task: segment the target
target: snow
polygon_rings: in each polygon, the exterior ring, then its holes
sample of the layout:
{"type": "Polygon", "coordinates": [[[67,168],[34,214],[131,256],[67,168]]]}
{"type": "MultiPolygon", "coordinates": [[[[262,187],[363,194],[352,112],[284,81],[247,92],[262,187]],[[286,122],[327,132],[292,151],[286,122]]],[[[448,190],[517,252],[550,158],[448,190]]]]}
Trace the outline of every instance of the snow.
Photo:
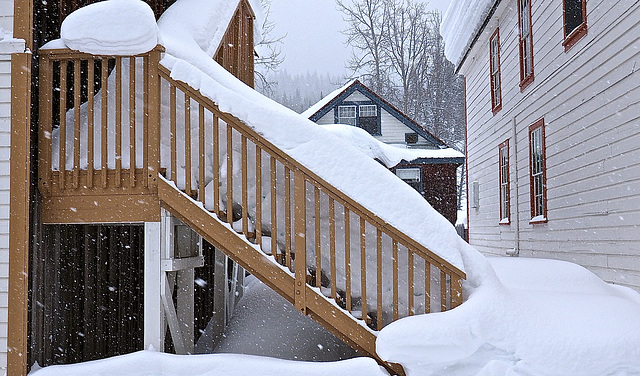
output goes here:
{"type": "Polygon", "coordinates": [[[336,97],[338,96],[353,84],[357,79],[353,79],[348,82],[343,86],[335,90],[317,102],[309,108],[300,114],[305,118],[309,118],[332,101],[336,97]]]}
{"type": "Polygon", "coordinates": [[[464,158],[463,154],[451,148],[441,149],[430,149],[408,148],[404,145],[391,145],[380,141],[363,129],[349,125],[337,124],[330,124],[328,125],[321,125],[321,127],[339,137],[365,154],[374,159],[381,161],[386,167],[391,168],[395,166],[403,160],[407,162],[422,158],[429,159],[458,158],[464,158]]]}
{"type": "Polygon", "coordinates": [[[198,0],[180,0],[164,13],[159,22],[167,53],[161,63],[171,70],[172,78],[186,82],[219,105],[221,110],[233,114],[286,153],[373,212],[463,271],[468,269],[462,253],[477,253],[458,237],[453,227],[424,200],[421,195],[398,179],[386,168],[309,120],[263,96],[244,84],[213,61],[196,41],[198,34],[191,36],[191,26],[185,16],[198,0]]]}
{"type": "Polygon", "coordinates": [[[479,32],[481,27],[495,3],[501,0],[452,0],[448,8],[443,17],[440,31],[443,37],[445,44],[445,56],[457,66],[461,63],[462,58],[471,44],[475,35],[479,32]]]}
{"type": "Polygon", "coordinates": [[[376,344],[378,353],[385,360],[401,363],[413,375],[455,375],[511,376],[574,375],[591,376],[640,374],[640,294],[624,287],[608,285],[584,268],[567,262],[551,260],[519,258],[491,258],[490,262],[500,280],[489,280],[471,294],[465,303],[451,311],[402,319],[384,328],[380,333],[376,344]]]}
{"type": "Polygon", "coordinates": [[[285,360],[247,355],[217,354],[209,355],[175,355],[146,350],[102,360],[93,361],[71,365],[52,366],[43,368],[35,372],[31,372],[29,376],[84,376],[88,375],[97,376],[215,376],[219,375],[232,376],[260,375],[265,376],[297,376],[301,375],[316,376],[361,376],[380,376],[389,375],[371,358],[358,358],[334,362],[306,362],[285,360]]]}
{"type": "Polygon", "coordinates": [[[354,350],[307,316],[303,315],[288,302],[253,276],[249,276],[245,281],[245,292],[237,306],[229,323],[218,345],[213,350],[212,339],[212,324],[208,327],[196,346],[196,351],[201,352],[201,349],[208,352],[212,350],[216,353],[238,353],[252,355],[275,357],[281,359],[309,361],[334,361],[352,358],[359,355],[354,350]]]}
{"type": "Polygon", "coordinates": [[[135,55],[148,52],[161,42],[153,11],[147,4],[139,0],[109,0],[88,5],[73,12],[63,20],[61,28],[61,39],[68,48],[96,55],[135,55]]]}

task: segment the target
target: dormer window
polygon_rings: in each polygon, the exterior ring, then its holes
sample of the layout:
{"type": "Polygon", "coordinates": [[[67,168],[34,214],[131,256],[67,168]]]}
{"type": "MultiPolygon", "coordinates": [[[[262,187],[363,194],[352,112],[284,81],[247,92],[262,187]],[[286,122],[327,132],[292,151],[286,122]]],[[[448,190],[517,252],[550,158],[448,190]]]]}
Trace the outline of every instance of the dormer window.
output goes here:
{"type": "Polygon", "coordinates": [[[336,119],[337,123],[356,126],[365,130],[372,135],[378,136],[381,135],[381,127],[379,119],[379,109],[377,105],[373,104],[346,105],[346,104],[338,106],[336,119]]]}
{"type": "Polygon", "coordinates": [[[356,106],[352,105],[346,106],[338,106],[338,124],[345,124],[349,125],[356,126],[356,106]]]}

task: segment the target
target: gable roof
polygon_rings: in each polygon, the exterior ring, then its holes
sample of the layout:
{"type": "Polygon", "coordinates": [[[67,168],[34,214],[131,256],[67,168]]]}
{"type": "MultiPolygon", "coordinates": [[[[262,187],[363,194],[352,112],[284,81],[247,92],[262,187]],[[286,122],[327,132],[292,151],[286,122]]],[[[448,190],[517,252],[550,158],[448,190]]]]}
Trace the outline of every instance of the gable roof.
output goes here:
{"type": "Polygon", "coordinates": [[[427,131],[421,126],[384,99],[363,84],[356,78],[345,85],[326,96],[301,114],[303,116],[315,122],[321,118],[355,92],[359,92],[384,109],[390,114],[420,136],[440,148],[447,148],[448,146],[441,140],[434,135],[427,131]]]}

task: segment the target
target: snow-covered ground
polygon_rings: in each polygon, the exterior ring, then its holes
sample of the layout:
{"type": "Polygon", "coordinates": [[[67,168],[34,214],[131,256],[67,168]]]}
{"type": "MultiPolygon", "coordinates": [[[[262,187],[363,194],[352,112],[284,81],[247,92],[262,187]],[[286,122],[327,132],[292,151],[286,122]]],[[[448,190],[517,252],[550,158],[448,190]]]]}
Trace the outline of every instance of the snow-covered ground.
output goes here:
{"type": "MultiPolygon", "coordinates": [[[[361,356],[347,345],[310,318],[301,314],[288,302],[254,277],[248,277],[245,283],[245,291],[224,333],[222,338],[213,352],[218,353],[237,353],[273,357],[281,359],[311,361],[335,361],[361,356]]],[[[196,351],[206,350],[211,337],[206,333],[197,344],[196,351]]]]}
{"type": "Polygon", "coordinates": [[[640,375],[640,295],[631,289],[607,284],[581,266],[562,261],[519,258],[491,258],[490,262],[499,278],[499,283],[487,283],[480,287],[459,307],[451,311],[402,319],[384,328],[378,336],[377,351],[384,360],[402,363],[411,375],[484,376],[570,376],[640,375]]]}

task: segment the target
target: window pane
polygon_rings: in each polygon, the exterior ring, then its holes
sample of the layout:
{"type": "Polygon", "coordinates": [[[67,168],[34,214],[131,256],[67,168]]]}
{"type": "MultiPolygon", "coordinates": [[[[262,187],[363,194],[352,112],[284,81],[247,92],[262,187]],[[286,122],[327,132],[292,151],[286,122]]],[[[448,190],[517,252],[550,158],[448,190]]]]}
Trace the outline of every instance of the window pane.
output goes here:
{"type": "Polygon", "coordinates": [[[565,22],[565,37],[569,35],[575,29],[582,24],[583,20],[583,13],[582,0],[564,0],[565,22]]]}
{"type": "Polygon", "coordinates": [[[377,106],[375,105],[360,105],[359,108],[359,116],[362,117],[376,117],[377,115],[377,106]]]}
{"type": "Polygon", "coordinates": [[[343,124],[351,125],[356,126],[356,106],[338,106],[338,123],[343,124]]]}

